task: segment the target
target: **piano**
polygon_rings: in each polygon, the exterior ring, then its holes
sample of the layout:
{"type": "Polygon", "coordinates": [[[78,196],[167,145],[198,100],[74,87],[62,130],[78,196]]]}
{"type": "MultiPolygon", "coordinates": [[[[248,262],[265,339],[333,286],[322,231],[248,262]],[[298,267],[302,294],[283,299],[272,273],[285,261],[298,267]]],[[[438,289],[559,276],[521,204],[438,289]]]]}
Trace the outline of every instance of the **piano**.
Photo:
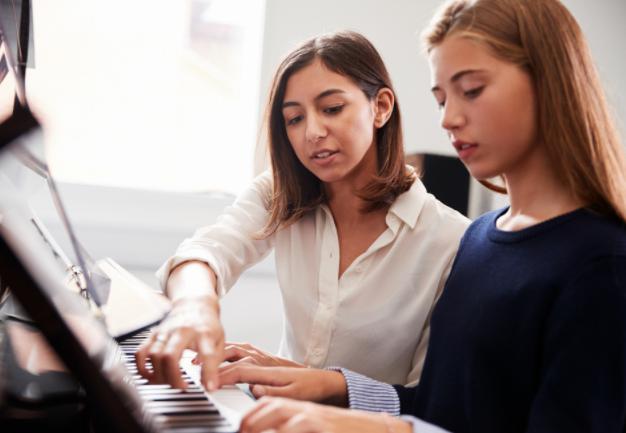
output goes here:
{"type": "MultiPolygon", "coordinates": [[[[192,364],[193,352],[187,351],[181,362],[181,371],[189,386],[184,390],[173,389],[167,385],[151,384],[137,374],[133,354],[149,333],[149,329],[115,340],[108,332],[102,317],[93,313],[92,304],[78,293],[68,290],[66,271],[50,252],[50,247],[34,227],[21,193],[3,185],[0,189],[0,302],[5,313],[0,319],[0,423],[3,433],[28,431],[105,432],[114,431],[136,433],[167,432],[238,432],[241,415],[254,404],[253,399],[236,386],[208,394],[199,384],[199,367],[192,364]]],[[[14,16],[0,12],[0,63],[3,59],[9,67],[0,75],[3,79],[10,72],[14,80],[16,97],[13,111],[7,119],[0,119],[0,164],[15,140],[39,129],[38,122],[28,108],[23,80],[27,56],[29,20],[20,20],[19,33],[21,51],[14,57],[4,32],[5,18],[14,16]]],[[[97,300],[97,293],[90,285],[90,277],[83,263],[79,263],[87,290],[97,300]]],[[[21,6],[22,17],[29,17],[30,0],[22,0],[21,6]]]]}
{"type": "Polygon", "coordinates": [[[148,329],[117,341],[109,335],[103,322],[93,315],[86,300],[66,288],[62,271],[52,257],[40,253],[46,249],[43,240],[34,233],[3,190],[0,194],[0,274],[28,316],[10,315],[4,317],[1,333],[0,383],[6,386],[4,394],[11,404],[11,410],[0,411],[4,431],[28,431],[37,424],[60,422],[65,431],[191,432],[211,432],[226,433],[238,431],[241,415],[253,405],[254,401],[238,387],[230,387],[208,394],[200,384],[199,367],[190,362],[195,354],[186,350],[181,363],[181,373],[188,385],[185,390],[173,389],[169,385],[151,384],[139,375],[134,360],[134,353],[149,334],[148,329]],[[59,410],[74,417],[69,427],[70,418],[57,419],[59,410]]]}

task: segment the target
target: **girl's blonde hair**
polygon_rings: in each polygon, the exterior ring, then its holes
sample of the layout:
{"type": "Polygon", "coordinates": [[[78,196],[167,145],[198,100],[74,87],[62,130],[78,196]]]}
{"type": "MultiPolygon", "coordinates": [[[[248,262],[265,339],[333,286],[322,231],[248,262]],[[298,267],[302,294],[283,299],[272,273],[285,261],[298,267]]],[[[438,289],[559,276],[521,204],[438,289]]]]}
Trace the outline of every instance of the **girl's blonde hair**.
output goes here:
{"type": "Polygon", "coordinates": [[[453,33],[483,43],[500,59],[514,63],[529,73],[534,83],[537,100],[539,141],[546,148],[555,172],[560,173],[567,188],[588,207],[602,214],[616,216],[626,223],[626,156],[610,111],[588,47],[579,25],[567,9],[557,0],[452,0],[442,6],[422,36],[427,51],[431,50],[453,33]]]}

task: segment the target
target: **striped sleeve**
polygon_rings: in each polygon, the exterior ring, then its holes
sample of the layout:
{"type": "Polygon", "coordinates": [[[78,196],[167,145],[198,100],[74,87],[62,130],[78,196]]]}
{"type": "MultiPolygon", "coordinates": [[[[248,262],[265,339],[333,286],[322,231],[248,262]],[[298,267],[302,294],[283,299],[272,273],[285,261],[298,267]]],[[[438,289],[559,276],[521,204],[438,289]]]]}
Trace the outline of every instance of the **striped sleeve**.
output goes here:
{"type": "Polygon", "coordinates": [[[395,390],[391,385],[377,381],[344,368],[338,368],[332,367],[328,369],[338,371],[342,373],[346,381],[348,393],[349,407],[354,409],[372,412],[385,412],[393,416],[400,416],[400,403],[399,398],[395,390]]]}

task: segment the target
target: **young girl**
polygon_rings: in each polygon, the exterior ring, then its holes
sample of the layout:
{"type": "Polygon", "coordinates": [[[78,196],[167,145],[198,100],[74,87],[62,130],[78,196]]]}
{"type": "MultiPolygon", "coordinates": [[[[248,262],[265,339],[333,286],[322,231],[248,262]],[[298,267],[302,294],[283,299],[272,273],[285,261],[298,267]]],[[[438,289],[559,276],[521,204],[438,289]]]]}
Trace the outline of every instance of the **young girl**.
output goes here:
{"type": "Polygon", "coordinates": [[[319,401],[332,398],[356,408],[418,417],[399,419],[277,399],[265,399],[244,419],[241,431],[246,433],[275,428],[281,432],[387,432],[429,431],[424,421],[454,432],[579,432],[622,433],[626,425],[626,160],[579,26],[559,0],[452,0],[442,10],[425,36],[432,73],[432,90],[442,113],[442,125],[471,174],[482,181],[502,175],[510,198],[510,207],[486,214],[473,223],[464,236],[447,284],[432,316],[430,341],[422,377],[417,388],[392,387],[346,371],[259,370],[237,367],[222,377],[224,384],[237,379],[257,383],[257,394],[281,394],[319,401]]]}
{"type": "Polygon", "coordinates": [[[184,387],[177,364],[182,350],[188,347],[197,350],[202,367],[202,381],[212,390],[218,387],[217,366],[224,358],[266,365],[341,365],[389,383],[411,383],[419,379],[427,343],[429,315],[446,279],[461,236],[470,222],[429,195],[413,171],[405,165],[399,107],[385,66],[372,44],[359,34],[347,32],[313,38],[291,53],[280,65],[271,90],[267,117],[272,170],[258,177],[213,226],[202,229],[184,243],[160,270],[161,281],[175,304],[170,314],[136,355],[140,372],[154,381],[184,387]],[[241,272],[266,256],[274,247],[278,279],[286,317],[279,358],[248,345],[225,345],[216,295],[223,295],[236,281],[241,272]],[[151,358],[153,370],[145,369],[146,358],[151,358]]]}

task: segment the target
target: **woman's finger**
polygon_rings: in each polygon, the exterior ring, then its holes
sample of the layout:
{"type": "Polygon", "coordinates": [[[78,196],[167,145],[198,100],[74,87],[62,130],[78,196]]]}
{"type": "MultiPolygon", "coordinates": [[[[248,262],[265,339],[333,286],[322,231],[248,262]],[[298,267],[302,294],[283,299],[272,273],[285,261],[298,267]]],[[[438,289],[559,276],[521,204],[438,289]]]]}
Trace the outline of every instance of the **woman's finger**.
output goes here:
{"type": "Polygon", "coordinates": [[[167,341],[163,338],[156,338],[149,347],[147,353],[149,359],[152,365],[152,376],[149,382],[156,383],[165,383],[165,377],[163,373],[163,348],[167,341]]]}
{"type": "Polygon", "coordinates": [[[173,387],[181,389],[185,389],[187,386],[186,382],[183,380],[180,368],[180,360],[182,353],[186,346],[186,340],[180,335],[182,334],[176,332],[171,335],[164,347],[161,365],[163,369],[163,373],[164,381],[173,387]]]}
{"type": "Polygon", "coordinates": [[[231,385],[239,383],[245,383],[260,384],[276,386],[285,386],[292,382],[290,369],[281,367],[268,367],[245,364],[239,364],[231,368],[220,374],[219,380],[222,385],[231,385]]]}
{"type": "Polygon", "coordinates": [[[218,373],[219,365],[221,361],[222,357],[221,341],[215,341],[215,339],[208,334],[202,334],[197,338],[196,346],[198,355],[197,356],[201,364],[201,381],[208,391],[214,391],[218,389],[220,383],[218,373]]]}
{"type": "Polygon", "coordinates": [[[148,368],[146,364],[148,360],[148,352],[150,347],[155,339],[155,335],[151,334],[140,346],[138,350],[134,353],[135,361],[139,374],[146,379],[150,381],[153,380],[153,376],[154,376],[152,368],[148,368]]]}

